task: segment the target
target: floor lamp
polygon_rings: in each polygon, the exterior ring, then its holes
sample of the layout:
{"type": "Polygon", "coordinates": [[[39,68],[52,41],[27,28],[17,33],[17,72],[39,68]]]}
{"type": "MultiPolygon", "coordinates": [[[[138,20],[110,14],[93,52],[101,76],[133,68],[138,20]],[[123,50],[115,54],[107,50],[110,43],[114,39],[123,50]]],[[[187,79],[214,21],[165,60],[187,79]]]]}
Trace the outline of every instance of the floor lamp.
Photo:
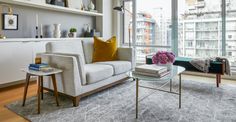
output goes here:
{"type": "MultiPolygon", "coordinates": [[[[127,11],[132,18],[133,13],[132,15],[132,11],[131,13],[128,9],[124,8],[124,6],[117,6],[112,9],[120,12],[124,14],[124,11],[127,11]]],[[[130,38],[131,32],[131,28],[130,27],[131,23],[130,21],[128,28],[128,34],[129,38],[128,36],[129,40],[129,47],[131,47],[131,36],[130,38]]]]}
{"type": "MultiPolygon", "coordinates": [[[[8,9],[8,13],[9,15],[13,15],[12,7],[10,5],[4,4],[0,4],[0,14],[2,14],[4,7],[7,7],[8,9]]],[[[4,39],[7,37],[3,34],[2,29],[2,15],[0,15],[0,39],[4,39]]]]}

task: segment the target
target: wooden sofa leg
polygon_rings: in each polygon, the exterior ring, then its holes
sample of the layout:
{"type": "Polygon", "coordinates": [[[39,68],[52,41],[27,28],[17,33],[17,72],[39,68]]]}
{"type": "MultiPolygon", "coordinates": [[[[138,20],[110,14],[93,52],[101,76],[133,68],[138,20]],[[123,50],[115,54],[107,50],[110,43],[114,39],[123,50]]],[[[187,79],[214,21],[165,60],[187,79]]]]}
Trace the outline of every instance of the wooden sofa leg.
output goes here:
{"type": "Polygon", "coordinates": [[[219,74],[218,78],[219,76],[219,83],[221,83],[221,75],[219,74]]]}
{"type": "Polygon", "coordinates": [[[219,78],[219,74],[216,74],[216,86],[219,87],[219,81],[220,83],[219,78]]]}
{"type": "Polygon", "coordinates": [[[75,107],[79,106],[80,98],[80,96],[76,96],[78,97],[73,97],[73,106],[75,107]]]}

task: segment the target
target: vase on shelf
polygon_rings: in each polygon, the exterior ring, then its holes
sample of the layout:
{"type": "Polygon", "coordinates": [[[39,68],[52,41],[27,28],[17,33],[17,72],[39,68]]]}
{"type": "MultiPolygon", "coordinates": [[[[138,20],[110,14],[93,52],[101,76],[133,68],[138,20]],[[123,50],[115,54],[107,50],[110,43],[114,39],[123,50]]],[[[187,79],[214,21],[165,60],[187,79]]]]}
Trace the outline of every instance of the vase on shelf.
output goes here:
{"type": "Polygon", "coordinates": [[[60,28],[61,24],[54,24],[54,28],[53,35],[54,38],[60,38],[61,36],[61,32],[60,28]]]}
{"type": "Polygon", "coordinates": [[[93,4],[92,0],[91,0],[89,4],[88,3],[88,7],[87,7],[89,11],[91,11],[95,9],[95,5],[93,4]]]}

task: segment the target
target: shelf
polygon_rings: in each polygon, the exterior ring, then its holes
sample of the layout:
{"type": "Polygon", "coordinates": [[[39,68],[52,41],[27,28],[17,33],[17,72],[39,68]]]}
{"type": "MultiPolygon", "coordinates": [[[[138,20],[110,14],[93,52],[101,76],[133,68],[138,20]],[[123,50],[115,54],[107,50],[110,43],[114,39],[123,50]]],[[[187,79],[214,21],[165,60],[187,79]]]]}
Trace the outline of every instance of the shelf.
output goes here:
{"type": "Polygon", "coordinates": [[[82,40],[91,39],[91,37],[82,37],[80,38],[12,38],[0,39],[0,43],[16,42],[35,42],[50,41],[71,41],[82,40]]]}
{"type": "Polygon", "coordinates": [[[102,17],[103,15],[102,13],[94,12],[80,10],[72,8],[68,8],[59,6],[51,5],[44,3],[45,4],[40,4],[28,1],[12,0],[2,0],[1,2],[7,3],[10,4],[25,6],[30,7],[38,8],[42,9],[55,11],[62,12],[71,13],[80,15],[93,16],[98,16],[102,17]]]}

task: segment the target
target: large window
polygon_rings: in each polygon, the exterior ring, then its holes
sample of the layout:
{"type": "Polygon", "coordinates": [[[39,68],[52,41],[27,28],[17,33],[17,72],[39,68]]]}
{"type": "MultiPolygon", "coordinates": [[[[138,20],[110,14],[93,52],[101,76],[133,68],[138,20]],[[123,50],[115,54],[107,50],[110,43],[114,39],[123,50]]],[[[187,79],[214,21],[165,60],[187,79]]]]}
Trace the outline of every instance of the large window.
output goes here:
{"type": "MultiPolygon", "coordinates": [[[[137,9],[136,10],[137,15],[136,18],[136,38],[135,42],[132,42],[132,45],[136,47],[136,60],[138,63],[146,61],[145,60],[145,56],[149,54],[153,54],[159,50],[170,50],[171,42],[171,31],[170,27],[171,23],[171,0],[136,0],[137,9]]],[[[130,28],[132,28],[132,17],[130,17],[130,12],[126,11],[125,10],[124,23],[124,39],[125,39],[124,43],[126,46],[132,34],[133,33],[129,33],[130,28]]],[[[132,12],[132,2],[129,1],[124,3],[126,9],[127,9],[132,12]]]]}
{"type": "Polygon", "coordinates": [[[231,68],[234,70],[236,70],[236,40],[236,1],[234,0],[226,0],[226,55],[229,59],[230,60],[233,67],[231,68]]]}
{"type": "Polygon", "coordinates": [[[190,57],[206,57],[221,56],[222,52],[221,43],[222,45],[221,28],[221,20],[222,22],[221,13],[221,0],[178,0],[178,6],[179,27],[178,25],[179,33],[179,56],[190,57]]]}
{"type": "MultiPolygon", "coordinates": [[[[230,60],[232,66],[236,66],[236,0],[178,0],[178,5],[175,5],[176,0],[136,0],[136,39],[132,43],[136,50],[136,62],[143,62],[146,55],[156,52],[158,50],[171,50],[170,47],[179,47],[177,51],[179,56],[196,58],[197,57],[203,57],[201,58],[220,56],[227,56],[230,60]],[[173,31],[176,29],[178,33],[178,43],[174,41],[173,36],[173,31]],[[174,16],[178,16],[178,26],[171,25],[176,21],[174,16]],[[172,13],[176,6],[178,6],[177,14],[173,14],[175,11],[172,13]]],[[[126,23],[125,26],[129,25],[132,29],[132,17],[128,17],[125,15],[124,23],[126,23]]],[[[132,33],[128,34],[128,29],[126,26],[124,29],[124,39],[128,40],[128,35],[132,35],[132,33]]],[[[132,10],[132,2],[126,2],[125,7],[132,10]]]]}

